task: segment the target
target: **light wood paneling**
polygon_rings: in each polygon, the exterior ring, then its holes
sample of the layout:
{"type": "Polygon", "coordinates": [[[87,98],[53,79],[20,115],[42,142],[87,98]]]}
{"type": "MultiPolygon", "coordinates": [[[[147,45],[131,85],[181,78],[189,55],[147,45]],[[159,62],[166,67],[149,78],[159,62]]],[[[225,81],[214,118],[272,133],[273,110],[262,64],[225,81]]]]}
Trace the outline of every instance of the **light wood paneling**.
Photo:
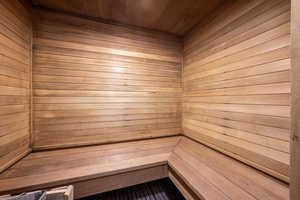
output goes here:
{"type": "Polygon", "coordinates": [[[175,36],[153,32],[106,24],[65,15],[35,11],[38,19],[35,23],[34,44],[33,86],[34,114],[34,149],[43,149],[115,142],[180,134],[181,68],[181,40],[175,36]]]}
{"type": "Polygon", "coordinates": [[[30,87],[31,77],[31,48],[32,28],[30,15],[25,7],[16,0],[9,1],[1,0],[0,3],[0,172],[8,167],[28,153],[30,150],[29,146],[30,136],[30,105],[31,91],[30,87]]]}
{"type": "Polygon", "coordinates": [[[265,1],[261,0],[253,1],[241,1],[227,2],[223,7],[219,9],[207,20],[194,29],[184,40],[184,71],[183,78],[184,86],[183,109],[183,129],[185,135],[215,148],[283,180],[288,182],[288,176],[290,157],[290,78],[290,1],[286,0],[265,1]]]}
{"type": "Polygon", "coordinates": [[[292,88],[291,119],[291,151],[291,164],[290,173],[291,177],[290,188],[290,199],[295,200],[299,199],[300,193],[300,133],[300,120],[299,116],[300,112],[300,70],[299,66],[300,60],[300,15],[299,11],[300,7],[300,2],[296,0],[292,0],[291,3],[291,58],[292,64],[291,68],[292,84],[292,88]]]}
{"type": "Polygon", "coordinates": [[[40,7],[53,9],[58,11],[62,11],[76,14],[87,17],[95,17],[93,18],[104,20],[108,22],[128,24],[136,26],[168,32],[175,33],[179,35],[183,35],[202,19],[206,17],[212,10],[221,4],[225,0],[212,0],[208,1],[202,0],[140,0],[88,0],[90,1],[82,0],[32,0],[33,4],[40,7]]]}

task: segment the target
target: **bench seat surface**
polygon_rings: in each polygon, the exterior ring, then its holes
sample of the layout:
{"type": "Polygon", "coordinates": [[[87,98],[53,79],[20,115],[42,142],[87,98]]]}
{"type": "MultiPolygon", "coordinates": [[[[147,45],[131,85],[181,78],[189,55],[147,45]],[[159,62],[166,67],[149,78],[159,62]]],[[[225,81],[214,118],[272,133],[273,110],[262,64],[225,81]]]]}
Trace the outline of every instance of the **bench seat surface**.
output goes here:
{"type": "Polygon", "coordinates": [[[289,190],[288,185],[232,158],[187,138],[183,137],[177,145],[169,159],[169,165],[176,173],[198,196],[208,200],[285,200],[289,199],[289,190]]]}
{"type": "Polygon", "coordinates": [[[174,147],[178,142],[180,137],[164,138],[122,143],[69,149],[49,151],[33,153],[23,159],[0,175],[0,193],[14,192],[51,187],[96,178],[102,177],[139,169],[166,164],[169,156],[174,147]]]}
{"type": "Polygon", "coordinates": [[[238,161],[232,158],[185,137],[171,137],[165,138],[105,145],[60,150],[33,153],[29,155],[0,175],[0,194],[12,191],[20,191],[31,190],[55,186],[117,174],[145,168],[168,164],[172,171],[176,173],[196,195],[203,199],[212,200],[285,200],[289,199],[289,190],[288,185],[238,161]]]}

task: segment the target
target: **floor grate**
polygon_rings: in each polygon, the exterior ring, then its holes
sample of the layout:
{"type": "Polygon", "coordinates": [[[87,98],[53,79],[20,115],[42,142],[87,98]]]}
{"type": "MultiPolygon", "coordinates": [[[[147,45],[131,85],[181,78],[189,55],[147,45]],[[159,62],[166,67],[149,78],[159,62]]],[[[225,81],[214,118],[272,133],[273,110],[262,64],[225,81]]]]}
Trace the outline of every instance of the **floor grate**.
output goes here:
{"type": "Polygon", "coordinates": [[[171,179],[165,178],[167,179],[163,179],[146,183],[117,190],[96,195],[91,196],[89,197],[83,198],[80,200],[183,200],[185,199],[181,194],[174,184],[169,180],[171,179]]]}

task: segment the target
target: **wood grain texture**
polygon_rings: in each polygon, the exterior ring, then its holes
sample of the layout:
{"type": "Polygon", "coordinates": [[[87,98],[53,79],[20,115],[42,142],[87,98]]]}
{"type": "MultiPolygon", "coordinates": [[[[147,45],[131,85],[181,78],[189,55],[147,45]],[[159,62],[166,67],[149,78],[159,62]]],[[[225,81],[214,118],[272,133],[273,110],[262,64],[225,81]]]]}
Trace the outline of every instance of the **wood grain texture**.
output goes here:
{"type": "Polygon", "coordinates": [[[291,177],[290,186],[290,199],[295,200],[299,199],[300,193],[300,186],[299,188],[300,182],[300,121],[299,117],[300,111],[300,70],[299,66],[300,60],[300,28],[300,14],[299,16],[300,2],[293,0],[291,2],[291,10],[292,14],[291,21],[291,58],[292,64],[291,68],[292,84],[292,90],[291,117],[292,121],[291,130],[291,164],[290,173],[291,177]]]}
{"type": "Polygon", "coordinates": [[[89,196],[102,193],[119,189],[139,184],[146,183],[151,181],[160,179],[168,177],[168,168],[167,164],[163,164],[165,165],[156,166],[148,168],[140,169],[127,172],[110,176],[103,177],[90,180],[73,183],[75,190],[74,199],[78,199],[89,196]]]}
{"type": "Polygon", "coordinates": [[[191,140],[186,137],[176,137],[152,139],[134,142],[127,142],[116,144],[103,145],[39,152],[32,153],[22,160],[0,175],[0,195],[9,193],[20,192],[60,186],[70,184],[75,184],[75,198],[83,197],[103,191],[107,191],[133,184],[141,183],[145,181],[154,180],[158,178],[169,176],[181,190],[188,199],[195,199],[224,200],[228,199],[263,200],[288,200],[288,185],[238,161],[199,143],[191,140]],[[170,171],[168,171],[167,165],[169,165],[170,171]]]}
{"type": "Polygon", "coordinates": [[[6,169],[20,159],[30,151],[29,143],[30,139],[30,108],[31,90],[30,86],[31,70],[31,50],[32,28],[30,15],[27,9],[17,0],[7,1],[1,0],[0,3],[0,172],[6,169]]]}
{"type": "Polygon", "coordinates": [[[181,79],[181,53],[182,47],[180,39],[172,35],[153,32],[106,24],[80,18],[36,10],[36,17],[34,39],[33,94],[34,108],[34,136],[33,149],[45,149],[116,142],[174,135],[181,133],[180,122],[181,79]]]}
{"type": "Polygon", "coordinates": [[[285,181],[289,180],[288,176],[290,157],[290,103],[291,99],[290,66],[290,1],[286,0],[264,1],[265,0],[247,1],[240,0],[226,3],[184,38],[184,65],[183,80],[184,84],[183,111],[183,130],[185,135],[208,145],[285,181]]]}
{"type": "MultiPolygon", "coordinates": [[[[95,194],[95,184],[101,183],[101,180],[110,180],[104,178],[106,177],[119,174],[119,178],[122,177],[122,173],[158,166],[166,165],[169,156],[174,147],[178,142],[180,137],[170,137],[168,138],[153,139],[134,142],[128,142],[116,144],[103,145],[48,151],[32,153],[4,172],[0,176],[0,194],[12,192],[21,192],[60,186],[66,184],[71,184],[75,183],[75,196],[84,196],[89,194],[95,194]],[[82,185],[78,182],[87,183],[90,187],[79,189],[82,185]]],[[[152,177],[154,179],[161,175],[164,177],[168,175],[165,170],[158,172],[154,169],[153,173],[146,176],[140,176],[137,180],[140,184],[143,179],[146,181],[152,177]]],[[[107,183],[106,181],[102,188],[107,191],[107,183]]],[[[117,187],[118,184],[111,184],[112,187],[117,187]]],[[[112,177],[111,182],[117,178],[112,177]]],[[[122,183],[125,187],[126,181],[122,183]]],[[[135,180],[130,180],[130,182],[135,180]]]]}
{"type": "Polygon", "coordinates": [[[192,27],[204,18],[215,8],[221,4],[224,0],[212,0],[208,2],[204,0],[184,0],[186,1],[178,0],[141,0],[137,1],[127,0],[91,0],[87,1],[83,0],[33,0],[33,5],[60,11],[76,14],[87,17],[93,17],[97,19],[101,19],[111,23],[119,23],[126,24],[173,33],[179,35],[183,35],[189,31],[192,27]]]}
{"type": "Polygon", "coordinates": [[[177,188],[185,198],[187,200],[204,200],[197,195],[193,191],[180,177],[173,169],[169,167],[168,174],[169,179],[170,179],[177,188]]]}
{"type": "MultiPolygon", "coordinates": [[[[171,168],[184,182],[200,199],[215,200],[236,200],[240,199],[247,200],[263,200],[267,199],[274,200],[289,200],[289,192],[288,185],[234,159],[185,137],[182,137],[178,144],[173,151],[169,159],[169,165],[171,168]]],[[[189,199],[196,199],[191,195],[189,199]]]]}

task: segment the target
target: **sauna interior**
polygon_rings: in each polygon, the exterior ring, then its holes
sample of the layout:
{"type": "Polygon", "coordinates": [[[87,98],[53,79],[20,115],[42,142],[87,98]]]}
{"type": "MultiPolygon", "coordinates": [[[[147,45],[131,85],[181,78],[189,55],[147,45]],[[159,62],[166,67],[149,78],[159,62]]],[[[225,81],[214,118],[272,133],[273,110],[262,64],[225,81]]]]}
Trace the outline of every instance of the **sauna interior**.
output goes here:
{"type": "Polygon", "coordinates": [[[187,200],[300,200],[300,146],[298,138],[300,130],[300,100],[300,2],[295,0],[81,0],[0,0],[0,195],[14,194],[69,185],[74,185],[74,198],[77,199],[168,177],[187,200]]]}

